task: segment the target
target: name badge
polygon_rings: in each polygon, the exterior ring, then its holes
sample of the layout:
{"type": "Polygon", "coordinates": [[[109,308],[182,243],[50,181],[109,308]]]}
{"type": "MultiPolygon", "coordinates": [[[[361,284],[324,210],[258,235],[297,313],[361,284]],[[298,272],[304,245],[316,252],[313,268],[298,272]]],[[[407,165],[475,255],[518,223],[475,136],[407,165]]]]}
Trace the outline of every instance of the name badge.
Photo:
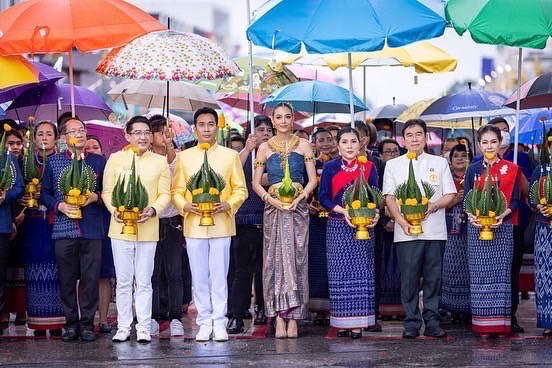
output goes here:
{"type": "Polygon", "coordinates": [[[440,183],[440,179],[438,174],[436,173],[437,172],[431,171],[427,174],[427,180],[430,184],[434,185],[438,185],[440,183]]]}

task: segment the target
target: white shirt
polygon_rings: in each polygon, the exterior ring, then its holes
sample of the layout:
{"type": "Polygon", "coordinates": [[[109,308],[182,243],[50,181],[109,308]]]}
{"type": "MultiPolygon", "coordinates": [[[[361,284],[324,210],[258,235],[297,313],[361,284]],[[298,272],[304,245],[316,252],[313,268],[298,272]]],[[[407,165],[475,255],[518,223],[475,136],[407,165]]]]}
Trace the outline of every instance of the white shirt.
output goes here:
{"type": "MultiPolygon", "coordinates": [[[[430,199],[431,202],[436,202],[443,196],[447,194],[457,193],[457,192],[449,166],[446,159],[438,156],[422,153],[417,159],[413,160],[413,166],[416,179],[420,188],[422,180],[427,182],[433,186],[436,190],[435,194],[430,199]]],[[[447,240],[447,230],[445,216],[445,208],[442,208],[437,211],[429,215],[421,223],[423,231],[422,234],[411,236],[406,235],[403,230],[397,222],[395,222],[394,233],[394,242],[402,242],[416,240],[447,240]]],[[[383,185],[383,195],[394,195],[394,191],[396,187],[408,179],[409,167],[409,160],[404,154],[400,157],[387,161],[384,174],[383,185]]]]}
{"type": "MultiPolygon", "coordinates": [[[[176,216],[180,214],[178,210],[171,201],[160,214],[158,214],[159,218],[170,218],[176,216]]],[[[169,164],[169,168],[171,177],[171,183],[174,176],[174,174],[176,166],[177,161],[175,155],[175,159],[169,164]]]]}

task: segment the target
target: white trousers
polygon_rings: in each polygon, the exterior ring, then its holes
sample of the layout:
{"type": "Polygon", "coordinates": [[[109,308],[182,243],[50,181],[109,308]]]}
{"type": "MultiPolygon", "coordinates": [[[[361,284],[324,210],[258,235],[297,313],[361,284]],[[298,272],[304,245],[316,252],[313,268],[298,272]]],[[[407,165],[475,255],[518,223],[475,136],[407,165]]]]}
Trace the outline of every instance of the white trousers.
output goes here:
{"type": "Polygon", "coordinates": [[[186,244],[191,270],[194,302],[197,310],[196,324],[200,325],[205,324],[210,325],[214,322],[226,325],[227,319],[225,315],[227,311],[227,299],[228,293],[227,282],[230,254],[231,237],[208,238],[207,239],[191,238],[186,238],[186,244]]]}
{"type": "Polygon", "coordinates": [[[111,239],[113,256],[116,273],[116,302],[118,318],[118,328],[130,329],[131,324],[133,320],[132,303],[133,282],[136,281],[135,298],[135,305],[137,321],[136,330],[144,330],[149,332],[151,327],[152,295],[153,290],[151,280],[153,272],[155,253],[157,242],[135,242],[123,240],[111,239]]]}

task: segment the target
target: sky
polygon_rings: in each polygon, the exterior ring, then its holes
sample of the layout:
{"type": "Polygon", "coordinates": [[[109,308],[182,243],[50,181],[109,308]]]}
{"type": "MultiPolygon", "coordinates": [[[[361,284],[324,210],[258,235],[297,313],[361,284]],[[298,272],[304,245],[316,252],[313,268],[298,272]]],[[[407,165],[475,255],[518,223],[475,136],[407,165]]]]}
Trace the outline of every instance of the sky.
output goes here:
{"type": "MultiPolygon", "coordinates": [[[[418,83],[414,84],[414,76],[417,75],[412,68],[396,67],[379,67],[367,68],[366,75],[366,91],[369,107],[375,107],[392,103],[393,97],[397,98],[396,103],[410,104],[425,98],[442,96],[454,82],[469,79],[477,81],[481,76],[481,57],[493,57],[497,55],[496,46],[479,45],[472,41],[468,34],[461,37],[456,34],[453,29],[447,28],[443,36],[429,41],[442,49],[459,60],[457,69],[453,72],[433,74],[418,74],[418,83]]],[[[232,21],[231,37],[234,44],[241,44],[241,56],[247,56],[247,41],[245,33],[248,24],[247,13],[247,0],[208,0],[228,9],[232,21]]],[[[321,67],[320,70],[325,73],[334,76],[344,87],[348,88],[348,73],[345,67],[333,72],[328,68],[321,67]]],[[[363,95],[363,73],[362,68],[358,68],[353,71],[354,87],[355,94],[362,99],[363,95]]],[[[254,56],[270,58],[275,54],[270,49],[254,46],[253,51],[254,56]]],[[[254,11],[266,2],[264,0],[250,0],[251,11],[254,11]]]]}

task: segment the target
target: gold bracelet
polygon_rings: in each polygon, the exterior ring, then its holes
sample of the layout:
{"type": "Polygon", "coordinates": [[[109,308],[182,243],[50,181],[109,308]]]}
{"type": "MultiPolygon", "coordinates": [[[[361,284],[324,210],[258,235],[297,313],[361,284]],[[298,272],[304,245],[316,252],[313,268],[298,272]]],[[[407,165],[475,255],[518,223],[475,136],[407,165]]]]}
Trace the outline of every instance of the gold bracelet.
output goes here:
{"type": "Polygon", "coordinates": [[[267,192],[265,192],[261,198],[263,201],[263,202],[267,202],[267,196],[270,194],[267,192]]]}

